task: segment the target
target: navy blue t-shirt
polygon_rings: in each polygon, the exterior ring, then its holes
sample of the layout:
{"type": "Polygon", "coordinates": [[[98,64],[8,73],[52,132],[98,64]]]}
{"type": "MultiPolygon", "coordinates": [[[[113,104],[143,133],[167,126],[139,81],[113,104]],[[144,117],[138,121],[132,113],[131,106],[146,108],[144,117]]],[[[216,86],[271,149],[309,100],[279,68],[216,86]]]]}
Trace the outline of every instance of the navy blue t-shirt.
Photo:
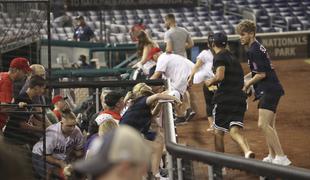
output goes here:
{"type": "Polygon", "coordinates": [[[248,64],[250,68],[252,73],[252,77],[253,77],[259,72],[264,72],[266,73],[266,77],[255,84],[254,85],[255,92],[256,98],[260,98],[264,93],[274,93],[282,95],[284,94],[284,91],[282,86],[271,63],[269,55],[266,49],[258,41],[254,41],[251,45],[247,53],[248,60],[248,64]]]}
{"type": "Polygon", "coordinates": [[[74,31],[74,37],[75,39],[79,39],[79,41],[90,41],[91,38],[94,37],[94,33],[90,27],[86,25],[87,26],[81,26],[77,27],[74,31]]]}
{"type": "Polygon", "coordinates": [[[151,122],[152,117],[151,110],[150,106],[146,104],[146,99],[149,97],[145,96],[142,96],[135,100],[133,104],[130,106],[122,117],[120,121],[120,124],[125,124],[130,126],[134,128],[143,134],[146,135],[148,134],[150,128],[151,122]]]}

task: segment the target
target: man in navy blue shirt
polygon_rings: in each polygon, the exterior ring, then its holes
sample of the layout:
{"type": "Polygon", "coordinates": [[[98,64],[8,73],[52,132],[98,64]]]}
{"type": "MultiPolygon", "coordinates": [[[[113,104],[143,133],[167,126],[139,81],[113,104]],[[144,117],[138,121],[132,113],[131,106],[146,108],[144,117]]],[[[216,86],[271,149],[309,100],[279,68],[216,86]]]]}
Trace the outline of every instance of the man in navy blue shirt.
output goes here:
{"type": "Polygon", "coordinates": [[[212,102],[214,105],[213,113],[214,119],[215,147],[216,151],[224,152],[224,132],[229,132],[233,140],[239,144],[244,153],[245,158],[254,158],[255,154],[251,151],[247,141],[241,133],[243,126],[243,120],[244,114],[246,110],[246,95],[242,90],[244,82],[243,81],[243,71],[239,61],[233,57],[231,53],[227,50],[225,48],[227,44],[227,36],[222,33],[216,33],[208,37],[209,47],[213,49],[214,53],[214,62],[213,67],[215,71],[215,76],[205,81],[206,86],[217,85],[218,89],[215,91],[214,96],[212,102]]]}
{"type": "Polygon", "coordinates": [[[292,163],[285,155],[283,151],[276,131],[275,126],[276,109],[280,99],[284,94],[283,88],[278,79],[275,71],[271,63],[270,58],[266,50],[263,45],[258,42],[255,37],[256,30],[256,26],[254,22],[249,20],[244,20],[239,23],[236,29],[237,32],[240,36],[240,40],[241,44],[246,46],[249,48],[247,52],[248,62],[251,72],[244,77],[249,80],[245,82],[243,89],[246,93],[252,84],[254,86],[255,94],[255,99],[259,99],[258,107],[259,111],[259,115],[258,126],[263,132],[266,138],[269,151],[269,155],[263,159],[263,161],[286,166],[292,163]]]}
{"type": "Polygon", "coordinates": [[[93,31],[86,23],[83,16],[79,16],[76,18],[78,25],[74,31],[74,37],[73,35],[74,40],[79,41],[86,41],[95,40],[95,36],[93,31]]]}

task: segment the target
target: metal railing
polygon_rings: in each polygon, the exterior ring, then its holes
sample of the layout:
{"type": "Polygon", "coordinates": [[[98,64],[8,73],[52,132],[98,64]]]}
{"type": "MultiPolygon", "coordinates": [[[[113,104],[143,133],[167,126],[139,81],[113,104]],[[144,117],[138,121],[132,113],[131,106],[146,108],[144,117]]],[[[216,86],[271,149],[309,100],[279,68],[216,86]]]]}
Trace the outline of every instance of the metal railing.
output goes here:
{"type": "MultiPolygon", "coordinates": [[[[177,144],[176,139],[175,131],[174,122],[172,114],[173,112],[171,103],[165,103],[163,110],[163,118],[165,134],[165,143],[167,151],[175,158],[180,158],[193,161],[197,161],[205,163],[211,165],[212,176],[208,179],[222,179],[221,172],[222,171],[218,171],[218,168],[227,167],[240,170],[249,172],[265,177],[278,178],[287,179],[310,180],[310,170],[307,169],[289,166],[290,167],[275,165],[270,163],[266,163],[261,161],[252,159],[248,159],[238,156],[234,155],[230,155],[217,152],[212,152],[208,150],[199,148],[184,146],[177,144]]],[[[174,179],[172,175],[172,169],[170,169],[169,178],[174,179]]],[[[178,180],[183,178],[179,176],[178,172],[178,180]]],[[[182,169],[181,167],[177,167],[178,170],[182,169]]]]}

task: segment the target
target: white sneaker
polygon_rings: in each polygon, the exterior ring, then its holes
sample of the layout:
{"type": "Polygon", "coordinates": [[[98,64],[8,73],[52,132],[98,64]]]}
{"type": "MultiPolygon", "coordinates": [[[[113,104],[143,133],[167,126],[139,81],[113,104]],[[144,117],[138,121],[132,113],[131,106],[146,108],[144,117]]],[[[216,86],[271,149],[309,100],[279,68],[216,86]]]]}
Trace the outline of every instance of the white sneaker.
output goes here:
{"type": "Polygon", "coordinates": [[[263,160],[261,161],[265,162],[272,163],[274,158],[269,154],[267,157],[263,158],[263,160]]]}
{"type": "Polygon", "coordinates": [[[249,151],[245,154],[245,158],[250,158],[255,159],[255,154],[251,151],[249,151]]]}
{"type": "Polygon", "coordinates": [[[282,166],[287,166],[291,164],[291,161],[286,157],[288,156],[276,156],[272,161],[273,164],[284,165],[282,166]]]}

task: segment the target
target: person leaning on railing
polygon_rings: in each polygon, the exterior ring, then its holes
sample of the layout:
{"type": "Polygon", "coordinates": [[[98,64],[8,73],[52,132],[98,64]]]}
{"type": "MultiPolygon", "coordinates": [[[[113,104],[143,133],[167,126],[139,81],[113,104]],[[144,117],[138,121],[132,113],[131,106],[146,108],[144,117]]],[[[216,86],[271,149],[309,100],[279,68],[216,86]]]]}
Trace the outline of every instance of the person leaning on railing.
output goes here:
{"type": "MultiPolygon", "coordinates": [[[[32,146],[38,139],[40,135],[43,131],[43,122],[37,119],[31,112],[36,110],[32,107],[17,108],[15,113],[10,113],[9,120],[5,129],[4,134],[5,140],[13,144],[22,145],[27,145],[32,146]]],[[[28,89],[17,97],[14,102],[17,104],[21,102],[27,103],[29,105],[33,104],[33,98],[41,95],[44,93],[46,86],[46,81],[42,77],[38,76],[33,76],[30,80],[28,89]]]]}
{"type": "MultiPolygon", "coordinates": [[[[0,103],[3,104],[7,104],[12,102],[13,96],[13,82],[16,81],[24,79],[29,72],[31,72],[31,70],[29,66],[29,61],[25,58],[17,57],[12,60],[10,64],[10,67],[8,72],[1,72],[0,75],[0,103]]],[[[7,114],[3,113],[3,111],[7,111],[11,109],[8,107],[0,107],[0,134],[2,134],[2,130],[5,125],[6,125],[8,118],[7,114]]]]}
{"type": "Polygon", "coordinates": [[[151,148],[152,152],[151,161],[152,165],[151,168],[153,175],[159,177],[159,166],[163,151],[163,145],[164,147],[163,141],[161,136],[150,130],[151,123],[154,115],[153,113],[153,109],[156,105],[159,100],[171,100],[172,102],[181,103],[179,99],[174,96],[169,95],[165,93],[160,93],[154,94],[151,87],[150,87],[144,83],[140,83],[135,85],[131,93],[131,97],[125,99],[131,99],[131,104],[125,112],[122,117],[120,121],[120,126],[124,125],[128,125],[134,128],[140,132],[144,136],[146,144],[151,148]]]}

